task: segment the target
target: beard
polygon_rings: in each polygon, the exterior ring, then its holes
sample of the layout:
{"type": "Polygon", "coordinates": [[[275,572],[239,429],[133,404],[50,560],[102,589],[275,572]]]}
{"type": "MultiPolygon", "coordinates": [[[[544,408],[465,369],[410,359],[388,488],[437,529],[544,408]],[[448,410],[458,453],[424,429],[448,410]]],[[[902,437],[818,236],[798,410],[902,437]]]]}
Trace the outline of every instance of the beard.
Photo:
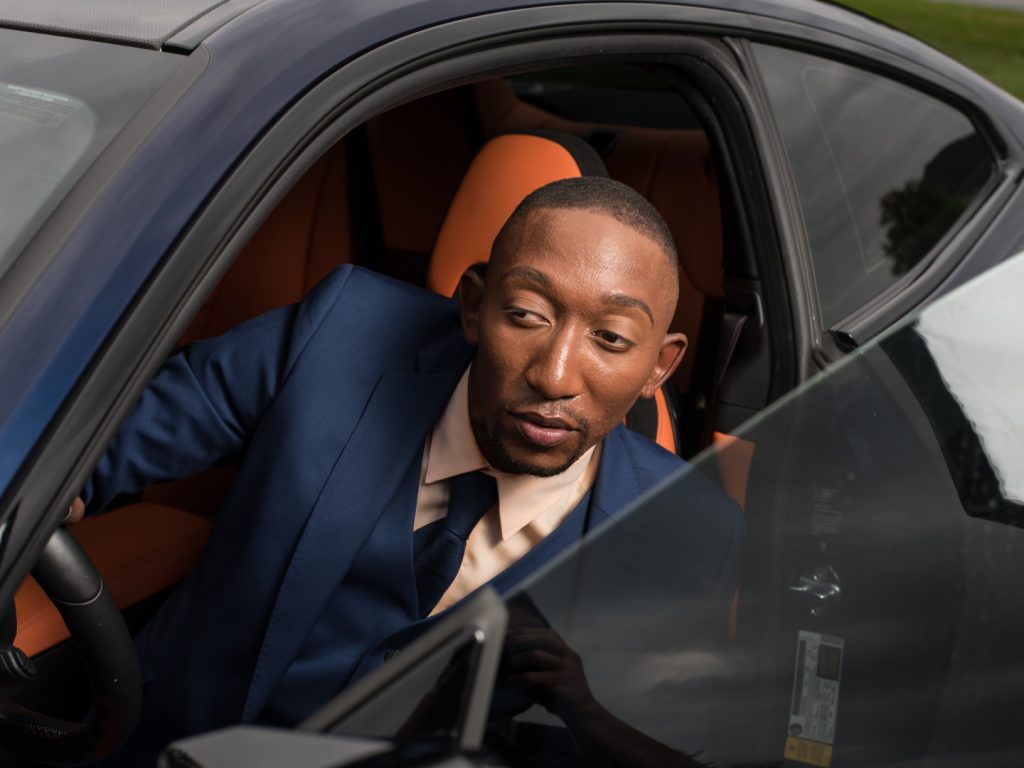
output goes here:
{"type": "MultiPolygon", "coordinates": [[[[554,467],[540,466],[517,458],[512,455],[499,433],[495,431],[489,434],[491,452],[490,463],[496,470],[511,474],[525,474],[537,477],[552,477],[563,473],[579,460],[589,447],[590,426],[587,421],[574,415],[573,419],[576,423],[575,444],[564,462],[554,467]]],[[[525,405],[517,403],[516,406],[525,405]]]]}

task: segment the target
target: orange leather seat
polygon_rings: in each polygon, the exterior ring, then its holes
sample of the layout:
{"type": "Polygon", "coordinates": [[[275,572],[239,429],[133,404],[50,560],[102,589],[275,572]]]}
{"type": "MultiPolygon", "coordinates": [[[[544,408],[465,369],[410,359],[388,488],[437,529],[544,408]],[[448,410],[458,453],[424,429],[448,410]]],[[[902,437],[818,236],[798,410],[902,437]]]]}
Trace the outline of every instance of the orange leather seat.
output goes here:
{"type": "MultiPolygon", "coordinates": [[[[120,508],[69,527],[70,532],[88,553],[101,573],[106,587],[122,609],[129,607],[176,584],[194,568],[210,534],[210,520],[178,509],[150,504],[137,504],[120,508]]],[[[31,576],[21,585],[15,597],[18,625],[15,644],[31,657],[67,639],[68,632],[59,614],[31,576]]]]}
{"type": "Polygon", "coordinates": [[[427,287],[443,295],[452,296],[463,272],[472,264],[487,262],[495,236],[513,211],[527,195],[549,182],[585,175],[607,175],[599,158],[588,145],[577,139],[573,145],[563,137],[524,134],[505,134],[494,138],[481,149],[465,174],[446,215],[434,246],[427,274],[427,287]]]}

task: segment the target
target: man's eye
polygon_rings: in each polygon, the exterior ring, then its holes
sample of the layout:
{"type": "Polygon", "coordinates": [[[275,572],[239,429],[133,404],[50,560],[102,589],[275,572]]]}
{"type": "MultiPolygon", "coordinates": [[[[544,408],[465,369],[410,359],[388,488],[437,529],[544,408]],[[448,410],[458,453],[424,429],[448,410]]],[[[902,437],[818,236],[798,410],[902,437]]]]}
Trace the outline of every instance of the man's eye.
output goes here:
{"type": "Polygon", "coordinates": [[[610,349],[618,351],[623,351],[634,346],[633,342],[618,334],[610,331],[598,331],[594,334],[604,346],[610,349]]]}
{"type": "Polygon", "coordinates": [[[543,319],[535,313],[526,309],[516,306],[510,306],[505,309],[506,314],[516,322],[521,325],[540,325],[543,319]]]}

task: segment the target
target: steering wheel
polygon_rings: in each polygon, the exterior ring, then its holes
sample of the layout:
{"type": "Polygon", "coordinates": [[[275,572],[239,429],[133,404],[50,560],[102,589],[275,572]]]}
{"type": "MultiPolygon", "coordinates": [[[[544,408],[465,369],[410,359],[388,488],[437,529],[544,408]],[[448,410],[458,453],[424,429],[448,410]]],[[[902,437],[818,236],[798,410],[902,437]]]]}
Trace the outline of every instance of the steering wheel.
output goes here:
{"type": "Polygon", "coordinates": [[[137,722],[141,705],[141,677],[130,635],[117,606],[88,557],[64,527],[58,527],[47,543],[33,571],[33,576],[60,613],[85,663],[92,693],[93,707],[84,722],[71,722],[51,717],[8,701],[0,701],[0,747],[42,763],[67,766],[86,765],[112,753],[130,736],[137,722]]]}

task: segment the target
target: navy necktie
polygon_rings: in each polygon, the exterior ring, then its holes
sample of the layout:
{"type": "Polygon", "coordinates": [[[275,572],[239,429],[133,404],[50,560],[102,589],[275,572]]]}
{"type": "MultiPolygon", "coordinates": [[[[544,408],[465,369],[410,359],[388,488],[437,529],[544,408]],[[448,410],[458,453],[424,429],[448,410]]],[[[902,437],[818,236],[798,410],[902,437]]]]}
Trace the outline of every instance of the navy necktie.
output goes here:
{"type": "Polygon", "coordinates": [[[450,495],[447,516],[420,528],[414,534],[414,565],[416,574],[420,616],[427,616],[458,574],[465,552],[466,542],[474,527],[497,500],[497,486],[494,478],[478,470],[453,477],[450,482],[450,495]]]}

